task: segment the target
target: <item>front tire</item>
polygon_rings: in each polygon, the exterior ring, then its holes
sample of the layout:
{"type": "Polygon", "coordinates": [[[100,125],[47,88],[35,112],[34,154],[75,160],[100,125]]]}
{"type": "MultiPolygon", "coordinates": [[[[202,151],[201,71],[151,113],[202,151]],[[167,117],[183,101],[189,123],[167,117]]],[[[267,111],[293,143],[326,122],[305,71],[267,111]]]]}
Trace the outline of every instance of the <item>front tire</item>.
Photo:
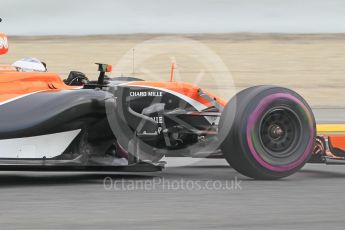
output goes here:
{"type": "Polygon", "coordinates": [[[277,179],[291,175],[301,168],[309,160],[315,143],[316,131],[316,126],[314,117],[310,108],[303,98],[295,92],[286,88],[271,86],[256,86],[242,91],[229,101],[225,107],[219,123],[219,138],[222,140],[221,147],[224,156],[231,166],[243,175],[256,179],[277,179]]]}

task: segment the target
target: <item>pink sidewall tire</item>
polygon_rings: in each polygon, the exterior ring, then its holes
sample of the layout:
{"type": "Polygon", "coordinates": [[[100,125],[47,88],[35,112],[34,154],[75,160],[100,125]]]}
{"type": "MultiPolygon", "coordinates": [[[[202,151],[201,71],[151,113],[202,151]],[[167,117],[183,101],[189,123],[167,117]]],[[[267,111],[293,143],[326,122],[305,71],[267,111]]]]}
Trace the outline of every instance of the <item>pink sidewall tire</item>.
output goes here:
{"type": "Polygon", "coordinates": [[[224,156],[230,165],[239,172],[244,175],[255,179],[270,180],[282,178],[290,175],[301,169],[310,158],[315,143],[316,133],[316,128],[315,119],[311,109],[304,99],[294,91],[285,88],[273,86],[257,86],[243,90],[230,100],[225,107],[219,123],[219,138],[221,141],[221,148],[224,156]]]}

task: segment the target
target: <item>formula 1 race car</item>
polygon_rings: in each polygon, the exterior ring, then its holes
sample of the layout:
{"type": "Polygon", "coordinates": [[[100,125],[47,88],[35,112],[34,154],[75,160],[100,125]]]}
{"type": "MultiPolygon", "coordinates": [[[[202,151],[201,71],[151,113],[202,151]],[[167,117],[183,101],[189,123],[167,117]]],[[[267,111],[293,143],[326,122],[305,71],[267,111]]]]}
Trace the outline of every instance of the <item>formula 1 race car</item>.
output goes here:
{"type": "Polygon", "coordinates": [[[276,179],[288,176],[300,169],[307,161],[320,163],[333,159],[339,160],[345,157],[345,153],[333,146],[327,137],[317,137],[315,120],[311,109],[302,97],[290,89],[274,86],[255,86],[241,91],[228,102],[194,85],[183,82],[153,82],[130,77],[109,78],[105,75],[112,70],[110,65],[98,64],[100,74],[97,81],[91,81],[81,72],[72,71],[67,79],[62,81],[57,74],[48,72],[23,72],[14,66],[0,66],[0,170],[23,170],[140,171],[153,171],[163,169],[161,159],[165,156],[207,157],[211,158],[224,157],[233,168],[246,176],[257,179],[276,179]]]}

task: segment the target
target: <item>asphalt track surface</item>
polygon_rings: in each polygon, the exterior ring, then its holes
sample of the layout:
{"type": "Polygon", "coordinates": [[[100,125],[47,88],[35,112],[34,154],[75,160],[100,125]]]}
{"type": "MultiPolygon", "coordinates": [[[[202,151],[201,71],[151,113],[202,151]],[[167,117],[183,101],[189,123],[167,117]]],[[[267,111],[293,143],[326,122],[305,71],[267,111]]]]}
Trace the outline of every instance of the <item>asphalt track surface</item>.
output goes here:
{"type": "MultiPolygon", "coordinates": [[[[287,178],[277,181],[255,181],[244,177],[228,166],[224,160],[175,159],[168,159],[168,167],[162,172],[138,174],[92,173],[66,173],[4,172],[0,173],[0,229],[328,229],[345,229],[345,166],[307,165],[299,172],[287,178]]],[[[318,121],[341,122],[345,110],[315,110],[318,121]]]]}

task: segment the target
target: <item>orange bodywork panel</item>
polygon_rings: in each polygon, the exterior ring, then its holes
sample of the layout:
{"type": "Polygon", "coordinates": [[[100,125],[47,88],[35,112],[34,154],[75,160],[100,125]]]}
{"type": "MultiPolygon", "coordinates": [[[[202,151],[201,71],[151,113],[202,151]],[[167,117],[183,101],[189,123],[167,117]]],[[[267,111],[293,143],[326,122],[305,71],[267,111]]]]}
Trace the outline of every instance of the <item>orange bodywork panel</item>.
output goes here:
{"type": "Polygon", "coordinates": [[[333,147],[334,147],[344,150],[345,150],[345,135],[343,134],[341,135],[330,135],[327,137],[331,140],[333,147]]]}
{"type": "Polygon", "coordinates": [[[327,136],[328,138],[331,142],[333,147],[339,148],[340,149],[345,150],[345,124],[318,124],[317,127],[317,131],[318,135],[323,136],[327,136]]]}
{"type": "Polygon", "coordinates": [[[0,103],[4,102],[23,95],[36,92],[50,90],[74,89],[78,88],[65,85],[58,75],[54,73],[28,72],[16,72],[9,70],[2,70],[0,73],[0,103]]]}
{"type": "MultiPolygon", "coordinates": [[[[182,94],[191,98],[203,104],[208,107],[212,107],[210,106],[214,105],[205,98],[199,95],[199,90],[200,88],[192,84],[184,82],[162,82],[142,81],[134,81],[136,82],[131,82],[127,85],[140,86],[142,86],[151,87],[159,89],[164,89],[176,92],[182,94]]],[[[204,93],[208,95],[212,98],[216,100],[221,106],[225,106],[226,102],[226,101],[209,92],[205,90],[203,90],[204,93]]]]}
{"type": "MultiPolygon", "coordinates": [[[[64,83],[58,75],[54,73],[30,72],[17,72],[10,66],[2,66],[2,70],[0,67],[0,103],[4,102],[23,95],[36,92],[50,90],[75,89],[79,87],[65,85],[64,83]]],[[[141,81],[127,83],[128,85],[150,87],[168,90],[185,95],[209,107],[213,105],[210,101],[200,95],[199,92],[200,88],[189,83],[181,82],[163,82],[141,81]]],[[[225,106],[226,101],[207,91],[203,90],[203,92],[218,102],[221,106],[225,106]]]]}

